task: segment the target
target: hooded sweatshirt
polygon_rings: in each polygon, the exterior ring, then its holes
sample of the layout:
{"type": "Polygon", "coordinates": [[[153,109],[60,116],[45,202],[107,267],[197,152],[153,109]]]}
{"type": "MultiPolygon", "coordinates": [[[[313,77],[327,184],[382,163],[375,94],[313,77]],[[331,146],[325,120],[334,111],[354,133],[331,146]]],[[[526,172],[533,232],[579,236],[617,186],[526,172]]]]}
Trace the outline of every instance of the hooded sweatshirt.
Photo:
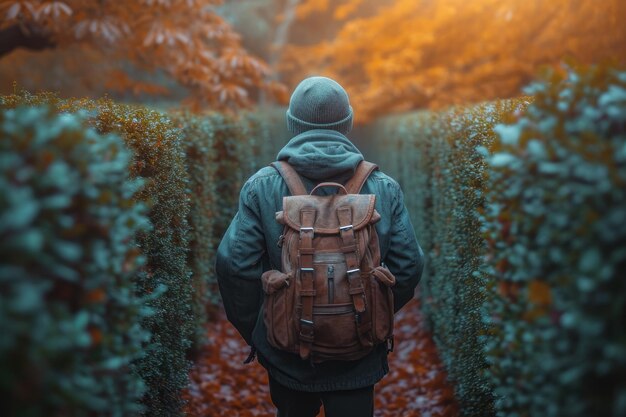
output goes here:
{"type": "Polygon", "coordinates": [[[317,182],[333,179],[343,182],[351,177],[354,173],[358,164],[364,159],[360,151],[342,134],[333,130],[321,130],[317,129],[308,131],[294,137],[287,144],[277,155],[277,160],[283,160],[289,163],[300,175],[317,182]]]}
{"type": "MultiPolygon", "coordinates": [[[[216,266],[219,286],[227,316],[246,341],[257,349],[259,361],[276,381],[291,389],[313,392],[356,389],[376,384],[388,371],[386,346],[380,345],[364,358],[354,361],[329,361],[313,365],[294,354],[276,349],[267,342],[262,310],[263,295],[260,278],[263,272],[270,269],[281,269],[281,250],[277,244],[283,227],[275,221],[275,212],[282,210],[282,197],[290,194],[286,185],[274,167],[261,168],[243,185],[240,195],[239,209],[218,248],[216,266]]],[[[396,277],[397,282],[393,290],[396,311],[412,298],[415,287],[420,279],[423,267],[423,254],[416,240],[399,185],[390,177],[376,170],[367,180],[361,193],[376,195],[376,209],[381,215],[381,220],[376,224],[383,262],[396,277]]],[[[335,130],[309,130],[292,138],[278,154],[277,159],[289,162],[301,176],[309,192],[318,182],[329,181],[344,183],[352,176],[363,157],[357,148],[342,134],[335,130]]],[[[333,190],[322,189],[322,193],[329,193],[333,190]]]]}

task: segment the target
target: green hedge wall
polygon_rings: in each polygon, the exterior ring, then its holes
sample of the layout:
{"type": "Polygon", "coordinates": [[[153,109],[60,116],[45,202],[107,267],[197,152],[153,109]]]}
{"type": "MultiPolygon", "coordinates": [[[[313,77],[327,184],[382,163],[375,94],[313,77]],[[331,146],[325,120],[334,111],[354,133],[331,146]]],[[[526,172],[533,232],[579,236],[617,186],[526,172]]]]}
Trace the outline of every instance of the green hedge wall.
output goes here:
{"type": "Polygon", "coordinates": [[[528,111],[512,123],[499,125],[495,129],[501,139],[489,157],[490,173],[487,185],[487,209],[484,222],[489,246],[489,295],[484,306],[485,317],[491,326],[486,341],[486,357],[490,364],[487,374],[496,390],[498,416],[605,416],[617,417],[626,415],[626,246],[626,73],[599,66],[576,71],[552,73],[545,81],[532,85],[529,91],[535,98],[528,111]]]}
{"type": "Polygon", "coordinates": [[[480,104],[436,113],[425,112],[390,118],[378,124],[369,145],[383,168],[398,178],[403,187],[419,240],[427,255],[427,270],[420,289],[424,307],[466,416],[623,415],[626,402],[624,390],[626,351],[623,321],[624,311],[623,279],[625,246],[624,237],[624,104],[624,74],[599,67],[569,71],[569,77],[550,76],[527,91],[534,97],[480,104]]]}
{"type": "Polygon", "coordinates": [[[484,373],[487,364],[483,351],[483,342],[477,337],[487,331],[481,315],[481,307],[485,300],[485,277],[478,273],[485,251],[480,220],[480,209],[484,204],[485,160],[474,149],[478,146],[486,146],[496,139],[491,127],[512,111],[527,106],[526,98],[487,103],[471,107],[455,108],[441,113],[421,112],[387,119],[378,125],[370,144],[381,146],[376,153],[380,165],[400,182],[418,239],[426,255],[426,267],[420,287],[423,308],[428,317],[450,377],[455,382],[457,395],[466,415],[490,416],[494,414],[492,389],[484,373]]]}
{"type": "Polygon", "coordinates": [[[115,132],[120,135],[134,156],[129,170],[132,178],[139,177],[144,178],[145,184],[135,200],[148,203],[151,231],[138,237],[138,244],[147,262],[135,277],[136,292],[140,295],[153,295],[148,304],[154,313],[143,320],[143,324],[152,334],[150,342],[145,345],[143,356],[131,364],[132,371],[141,376],[147,386],[142,402],[146,405],[149,415],[175,416],[182,405],[179,391],[187,385],[187,372],[190,364],[186,357],[186,353],[190,346],[195,324],[192,314],[192,287],[189,283],[191,274],[186,262],[189,228],[187,218],[190,209],[186,188],[188,182],[181,133],[164,114],[141,107],[116,104],[109,100],[61,100],[50,94],[31,95],[27,93],[3,97],[2,107],[9,108],[19,105],[47,104],[59,112],[72,113],[83,111],[92,112],[87,123],[101,133],[115,132]]]}
{"type": "Polygon", "coordinates": [[[189,219],[190,229],[190,250],[188,254],[188,263],[191,267],[194,290],[194,315],[198,320],[196,340],[200,341],[205,337],[202,323],[206,321],[219,301],[219,294],[216,278],[213,271],[215,250],[236,210],[239,191],[245,180],[256,170],[274,160],[279,148],[287,141],[288,135],[284,126],[284,111],[276,108],[252,113],[245,113],[237,117],[216,113],[209,113],[200,116],[186,113],[177,113],[172,115],[173,122],[182,130],[183,142],[185,146],[189,178],[188,192],[191,205],[189,219]]]}
{"type": "Polygon", "coordinates": [[[261,167],[268,164],[274,160],[280,148],[287,143],[289,135],[286,129],[285,111],[281,109],[265,109],[255,113],[246,113],[234,120],[224,115],[218,114],[213,115],[212,124],[217,127],[213,133],[215,158],[217,158],[217,173],[216,192],[219,197],[218,209],[213,235],[215,239],[214,243],[216,247],[233,217],[238,206],[239,191],[248,177],[261,167]]]}
{"type": "MultiPolygon", "coordinates": [[[[190,347],[199,348],[207,337],[203,327],[208,317],[207,308],[218,300],[212,272],[214,248],[237,207],[236,200],[242,182],[259,166],[270,162],[285,138],[281,129],[270,124],[278,120],[279,111],[268,111],[269,117],[253,114],[244,114],[238,117],[215,114],[196,116],[181,114],[166,114],[138,106],[119,105],[107,100],[60,100],[55,95],[21,93],[0,98],[0,111],[24,105],[32,106],[47,105],[56,113],[71,114],[85,110],[90,113],[85,122],[101,133],[116,132],[123,140],[126,147],[132,151],[133,158],[128,169],[131,178],[142,178],[146,185],[134,197],[133,204],[144,202],[149,208],[150,231],[137,235],[138,247],[146,262],[133,278],[136,294],[153,314],[136,316],[152,336],[145,340],[143,353],[128,366],[128,375],[143,380],[147,386],[142,399],[148,415],[174,416],[180,414],[182,403],[180,392],[187,384],[190,347]]],[[[40,299],[41,308],[47,308],[47,299],[40,299]]],[[[109,411],[114,414],[113,404],[109,411]]]]}
{"type": "Polygon", "coordinates": [[[0,399],[4,416],[131,415],[140,412],[139,401],[146,390],[142,379],[128,368],[142,356],[142,346],[150,338],[144,322],[150,315],[150,297],[137,294],[135,278],[138,268],[146,263],[135,242],[135,234],[150,232],[146,205],[134,201],[144,182],[139,179],[129,180],[128,170],[132,156],[118,135],[99,135],[92,129],[86,129],[81,115],[58,115],[43,107],[21,108],[0,112],[0,276],[0,399]]]}

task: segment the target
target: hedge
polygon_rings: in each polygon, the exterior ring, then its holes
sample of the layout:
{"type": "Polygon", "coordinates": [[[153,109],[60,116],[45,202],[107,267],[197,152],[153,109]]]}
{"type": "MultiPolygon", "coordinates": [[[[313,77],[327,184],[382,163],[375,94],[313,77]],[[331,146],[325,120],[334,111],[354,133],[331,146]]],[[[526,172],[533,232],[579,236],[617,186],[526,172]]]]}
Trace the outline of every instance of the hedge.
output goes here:
{"type": "Polygon", "coordinates": [[[206,322],[219,302],[219,293],[213,269],[215,252],[217,246],[236,210],[239,191],[245,180],[256,170],[272,161],[282,143],[286,143],[286,129],[279,127],[284,125],[284,114],[281,110],[272,109],[253,113],[244,113],[238,117],[216,113],[197,115],[185,113],[172,114],[173,122],[182,130],[183,142],[185,147],[189,178],[188,192],[191,205],[189,220],[191,230],[188,263],[191,269],[194,288],[194,317],[198,318],[196,341],[201,342],[205,336],[202,323],[206,322]]]}
{"type": "Polygon", "coordinates": [[[455,382],[456,394],[466,415],[490,416],[494,414],[492,389],[483,373],[487,365],[483,351],[483,343],[477,338],[487,330],[481,316],[481,308],[485,298],[485,278],[475,273],[483,261],[485,246],[481,231],[479,208],[484,204],[485,160],[473,149],[479,145],[486,145],[495,139],[491,127],[514,109],[525,106],[527,100],[519,99],[480,104],[472,107],[461,107],[438,113],[424,111],[386,119],[375,130],[376,140],[369,141],[381,147],[376,152],[380,166],[399,181],[405,194],[405,203],[409,209],[419,242],[426,254],[426,266],[420,288],[422,307],[428,318],[450,378],[455,382]]]}
{"type": "Polygon", "coordinates": [[[142,379],[128,368],[142,356],[142,347],[150,336],[143,322],[150,316],[151,297],[136,294],[135,274],[145,261],[137,246],[134,235],[150,231],[146,205],[134,201],[144,182],[139,179],[129,180],[128,170],[132,156],[118,136],[97,134],[93,129],[85,129],[81,115],[58,115],[44,107],[21,108],[0,112],[0,259],[0,359],[0,395],[3,412],[10,416],[113,415],[119,416],[139,413],[139,401],[146,390],[142,379]]]}
{"type": "Polygon", "coordinates": [[[484,224],[489,246],[489,294],[484,307],[486,320],[491,326],[486,341],[486,356],[490,365],[487,374],[496,391],[498,416],[559,416],[580,417],[593,415],[617,417],[626,415],[626,279],[626,77],[626,73],[599,66],[575,70],[554,72],[543,81],[532,85],[529,90],[535,98],[528,111],[511,123],[495,126],[501,140],[491,149],[486,212],[484,224]]]}
{"type": "Polygon", "coordinates": [[[287,143],[288,134],[286,130],[286,123],[283,109],[266,109],[255,113],[247,113],[235,120],[223,115],[215,114],[212,122],[217,128],[214,133],[214,148],[217,160],[217,175],[216,192],[220,200],[218,206],[219,210],[214,232],[216,246],[220,240],[233,217],[238,206],[239,192],[245,180],[257,170],[273,161],[280,148],[287,143]]]}
{"type": "Polygon", "coordinates": [[[134,278],[138,295],[161,295],[152,297],[149,304],[155,313],[143,320],[144,325],[152,334],[150,341],[144,348],[145,354],[132,364],[133,371],[142,377],[147,386],[143,401],[151,415],[175,415],[181,407],[180,390],[187,385],[187,371],[190,365],[185,353],[190,346],[194,322],[192,318],[190,275],[186,262],[188,246],[188,223],[189,203],[186,192],[187,178],[180,130],[175,129],[167,117],[161,113],[140,107],[116,104],[109,100],[61,100],[50,94],[34,95],[24,93],[3,98],[2,107],[9,108],[19,104],[35,105],[42,103],[48,104],[60,112],[74,113],[84,109],[93,113],[87,122],[101,133],[116,132],[123,138],[126,146],[133,151],[134,156],[130,169],[131,178],[142,177],[146,184],[137,197],[137,201],[146,201],[150,207],[149,214],[152,230],[138,237],[138,241],[141,252],[146,258],[146,264],[134,278]]]}
{"type": "Polygon", "coordinates": [[[624,217],[624,74],[600,67],[570,71],[568,77],[550,77],[528,89],[533,98],[511,99],[436,112],[423,112],[390,118],[378,124],[370,152],[377,154],[380,165],[401,181],[419,240],[427,255],[427,271],[420,288],[424,307],[466,416],[623,415],[626,402],[624,383],[626,352],[623,322],[624,306],[624,285],[618,274],[625,270],[624,217]]]}
{"type": "MultiPolygon", "coordinates": [[[[142,399],[147,415],[179,415],[182,403],[180,392],[187,384],[190,348],[199,349],[206,339],[204,325],[208,318],[207,311],[218,299],[212,271],[214,249],[237,206],[236,201],[241,184],[261,164],[269,163],[285,138],[283,130],[270,124],[278,120],[278,112],[267,111],[269,123],[262,114],[244,114],[239,117],[211,114],[197,116],[186,114],[166,114],[138,106],[119,105],[107,100],[62,100],[54,95],[21,93],[0,98],[0,110],[25,105],[34,106],[45,104],[60,113],[91,112],[85,122],[101,133],[114,132],[120,135],[134,156],[129,168],[131,178],[143,178],[145,186],[134,198],[134,205],[144,201],[150,208],[148,214],[153,230],[138,236],[138,246],[146,262],[133,278],[138,298],[144,297],[153,312],[151,316],[141,316],[141,323],[153,335],[145,343],[143,355],[132,362],[128,373],[145,381],[147,388],[142,399]]],[[[40,300],[43,309],[47,300],[40,300]]]]}

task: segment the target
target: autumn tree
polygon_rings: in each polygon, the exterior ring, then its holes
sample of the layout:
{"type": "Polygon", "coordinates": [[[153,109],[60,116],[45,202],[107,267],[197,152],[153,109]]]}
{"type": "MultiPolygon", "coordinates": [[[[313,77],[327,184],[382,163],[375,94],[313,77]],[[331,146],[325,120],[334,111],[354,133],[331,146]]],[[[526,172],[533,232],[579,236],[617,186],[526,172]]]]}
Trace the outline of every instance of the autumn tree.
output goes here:
{"type": "Polygon", "coordinates": [[[276,71],[285,48],[291,45],[314,45],[324,40],[335,38],[347,19],[357,19],[370,17],[377,13],[381,7],[391,4],[394,0],[318,0],[229,0],[221,9],[227,19],[243,37],[243,43],[246,48],[263,57],[276,71]]]}
{"type": "Polygon", "coordinates": [[[358,118],[362,121],[391,112],[520,95],[520,89],[532,79],[541,65],[553,65],[571,57],[582,63],[591,63],[610,58],[626,61],[626,27],[621,20],[626,14],[626,4],[621,0],[607,0],[600,2],[593,0],[555,0],[548,2],[540,0],[481,0],[477,1],[455,0],[395,0],[370,17],[359,16],[356,12],[363,6],[364,0],[347,0],[332,2],[325,0],[303,0],[298,6],[296,28],[318,15],[343,23],[334,37],[320,38],[316,44],[291,43],[282,55],[281,69],[285,82],[294,86],[302,77],[312,73],[324,74],[335,78],[345,86],[351,96],[358,118]]]}
{"type": "Polygon", "coordinates": [[[119,3],[111,0],[0,1],[1,30],[0,43],[0,76],[5,92],[14,78],[60,90],[65,94],[80,95],[75,85],[86,85],[88,91],[159,93],[186,87],[191,103],[219,108],[251,104],[265,97],[287,99],[286,90],[278,88],[281,82],[292,88],[307,75],[324,74],[335,78],[348,88],[360,123],[390,112],[515,96],[537,73],[538,68],[572,58],[586,64],[610,58],[625,61],[626,27],[618,19],[626,14],[626,3],[621,0],[553,0],[331,0],[230,0],[223,3],[217,0],[136,0],[119,3]],[[19,46],[40,52],[8,52],[19,46]],[[255,59],[247,49],[262,57],[255,59]],[[243,40],[232,28],[243,34],[243,40]],[[33,56],[46,57],[34,61],[33,56]]]}
{"type": "MultiPolygon", "coordinates": [[[[395,0],[333,0],[332,4],[327,0],[229,0],[221,7],[221,12],[243,38],[243,43],[247,49],[264,58],[270,69],[270,80],[283,82],[280,66],[284,58],[284,53],[292,45],[312,45],[336,36],[346,20],[351,19],[371,17],[381,7],[395,0]]],[[[306,73],[307,68],[302,68],[302,76],[317,74],[317,68],[312,65],[310,74],[306,73]]],[[[278,103],[286,104],[288,98],[284,96],[278,103]]]]}
{"type": "MultiPolygon", "coordinates": [[[[15,74],[19,71],[33,71],[21,65],[25,62],[13,52],[20,47],[31,51],[52,50],[53,57],[60,56],[60,61],[72,61],[68,68],[81,67],[81,74],[87,74],[85,81],[107,86],[114,90],[156,93],[163,93],[163,83],[144,82],[141,77],[132,77],[144,71],[161,71],[189,92],[190,102],[197,106],[207,105],[213,108],[236,108],[252,104],[260,91],[270,95],[285,94],[279,83],[268,81],[268,67],[262,60],[251,55],[242,47],[240,37],[215,9],[222,0],[134,0],[126,1],[100,0],[68,0],[58,1],[36,0],[10,0],[0,2],[0,66],[5,66],[5,74],[15,74]],[[88,76],[97,76],[97,82],[88,76]],[[63,53],[71,49],[71,54],[63,53]]],[[[45,73],[45,68],[36,69],[45,73]]]]}

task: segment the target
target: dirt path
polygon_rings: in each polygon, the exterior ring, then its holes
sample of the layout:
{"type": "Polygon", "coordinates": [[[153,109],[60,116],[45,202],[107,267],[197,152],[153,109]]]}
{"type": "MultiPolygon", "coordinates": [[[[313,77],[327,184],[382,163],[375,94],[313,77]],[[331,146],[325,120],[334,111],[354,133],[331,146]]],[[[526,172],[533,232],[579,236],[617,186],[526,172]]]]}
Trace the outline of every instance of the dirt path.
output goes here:
{"type": "MultiPolygon", "coordinates": [[[[425,328],[424,319],[417,300],[412,300],[395,318],[396,349],[389,357],[391,371],[376,387],[376,417],[458,417],[458,405],[454,399],[452,386],[446,381],[446,374],[430,334],[425,328]]],[[[211,342],[202,354],[190,374],[191,385],[185,396],[188,401],[186,412],[188,416],[209,417],[217,416],[240,417],[273,417],[275,412],[269,397],[266,372],[256,361],[249,365],[242,365],[248,350],[245,344],[221,312],[217,319],[209,325],[208,330],[211,342]]]]}

